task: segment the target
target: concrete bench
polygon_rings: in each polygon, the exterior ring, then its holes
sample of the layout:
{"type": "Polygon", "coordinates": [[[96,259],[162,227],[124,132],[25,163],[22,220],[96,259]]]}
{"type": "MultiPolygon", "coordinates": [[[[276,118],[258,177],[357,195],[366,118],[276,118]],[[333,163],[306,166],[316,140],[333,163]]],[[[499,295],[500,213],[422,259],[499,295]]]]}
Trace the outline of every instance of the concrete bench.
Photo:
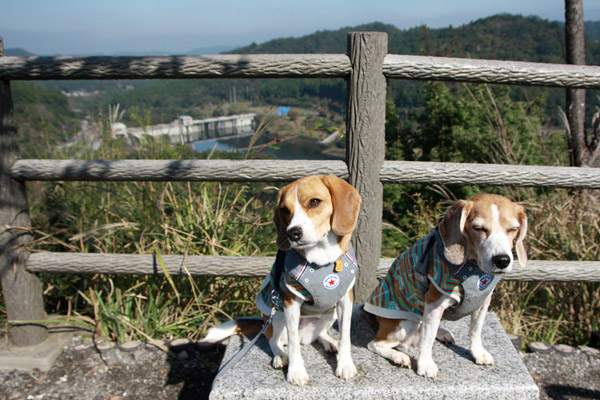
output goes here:
{"type": "MultiPolygon", "coordinates": [[[[396,399],[500,399],[504,400],[538,399],[539,390],[494,313],[487,315],[482,335],[484,346],[495,358],[495,365],[488,367],[475,365],[468,350],[468,317],[456,322],[445,321],[441,324],[453,332],[457,341],[456,345],[446,345],[436,342],[433,349],[433,356],[440,370],[440,377],[434,381],[417,375],[414,369],[401,368],[369,351],[366,346],[374,331],[363,316],[357,314],[352,321],[352,355],[358,370],[358,376],[347,382],[335,377],[336,360],[335,355],[326,353],[319,343],[303,346],[302,353],[310,379],[309,383],[301,388],[287,383],[284,371],[272,368],[271,363],[272,356],[267,340],[263,337],[259,339],[256,346],[237,364],[222,375],[215,383],[209,399],[304,399],[367,399],[371,400],[396,399]]],[[[248,344],[248,340],[240,336],[233,336],[228,344],[223,363],[227,362],[239,349],[248,344]]],[[[408,352],[415,364],[416,349],[411,348],[408,352]]],[[[331,336],[335,337],[339,333],[333,329],[331,336]]]]}

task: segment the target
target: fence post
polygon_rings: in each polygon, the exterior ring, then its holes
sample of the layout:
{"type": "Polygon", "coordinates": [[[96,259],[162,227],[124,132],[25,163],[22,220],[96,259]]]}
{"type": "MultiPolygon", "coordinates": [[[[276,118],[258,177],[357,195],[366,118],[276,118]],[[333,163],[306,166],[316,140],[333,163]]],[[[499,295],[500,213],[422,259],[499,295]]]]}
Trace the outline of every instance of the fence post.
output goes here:
{"type": "Polygon", "coordinates": [[[354,292],[356,303],[364,302],[377,283],[376,270],[379,263],[381,248],[383,188],[379,176],[384,159],[385,145],[385,119],[386,81],[382,71],[383,61],[387,51],[387,34],[380,32],[353,32],[348,34],[348,53],[352,66],[352,71],[348,80],[347,103],[347,160],[349,172],[349,182],[356,187],[362,198],[361,211],[358,220],[354,242],[359,269],[359,273],[354,292]]]}
{"type": "MultiPolygon", "coordinates": [[[[11,178],[10,169],[12,164],[20,155],[19,147],[17,141],[17,132],[14,109],[11,95],[10,82],[0,80],[0,276],[8,320],[40,320],[46,317],[43,305],[41,284],[38,278],[25,270],[25,260],[27,256],[27,252],[22,245],[31,239],[28,230],[30,226],[30,220],[24,182],[19,182],[11,178]]],[[[27,346],[42,342],[47,337],[47,329],[43,324],[37,324],[10,325],[9,332],[11,343],[16,346],[27,346]]],[[[2,39],[0,36],[0,57],[5,55],[2,39]]]]}

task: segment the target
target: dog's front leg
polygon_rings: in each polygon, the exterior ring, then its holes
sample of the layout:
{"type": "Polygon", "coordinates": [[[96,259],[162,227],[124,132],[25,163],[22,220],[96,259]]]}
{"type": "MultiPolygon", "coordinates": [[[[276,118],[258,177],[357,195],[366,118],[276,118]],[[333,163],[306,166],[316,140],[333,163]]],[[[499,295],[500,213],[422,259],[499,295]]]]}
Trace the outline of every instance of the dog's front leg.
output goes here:
{"type": "Polygon", "coordinates": [[[469,335],[470,341],[470,351],[477,364],[484,365],[493,365],[494,360],[491,354],[485,350],[482,344],[481,335],[482,329],[487,311],[491,301],[491,292],[484,302],[482,306],[471,315],[469,335]]]}
{"type": "Polygon", "coordinates": [[[272,363],[273,367],[278,369],[282,368],[288,364],[288,357],[286,352],[283,346],[283,337],[286,333],[286,329],[285,318],[278,318],[276,315],[272,322],[272,335],[269,340],[269,344],[273,355],[273,359],[272,363]]]}
{"type": "Polygon", "coordinates": [[[438,332],[439,325],[445,310],[457,301],[447,296],[442,296],[436,291],[430,288],[426,295],[424,310],[422,321],[421,332],[418,348],[417,371],[419,375],[436,379],[438,376],[438,368],[432,357],[432,348],[438,332]],[[431,298],[437,296],[437,301],[431,298]]]}
{"type": "Polygon", "coordinates": [[[288,356],[289,364],[287,378],[288,382],[295,385],[302,386],[308,382],[308,376],[301,354],[299,332],[300,309],[303,301],[295,296],[292,295],[284,300],[284,312],[288,337],[288,356]]]}
{"type": "Polygon", "coordinates": [[[352,296],[351,291],[348,291],[337,304],[338,320],[340,335],[339,348],[337,358],[337,364],[336,375],[343,379],[348,380],[357,375],[357,371],[351,356],[351,341],[350,337],[352,310],[352,296]]]}

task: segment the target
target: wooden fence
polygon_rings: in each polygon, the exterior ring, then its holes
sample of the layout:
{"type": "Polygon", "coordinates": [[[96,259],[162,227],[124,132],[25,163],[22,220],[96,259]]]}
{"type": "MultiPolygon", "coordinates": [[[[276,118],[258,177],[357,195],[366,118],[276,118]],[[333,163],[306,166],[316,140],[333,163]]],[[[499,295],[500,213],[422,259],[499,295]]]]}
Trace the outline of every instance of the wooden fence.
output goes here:
{"type": "MultiPolygon", "coordinates": [[[[6,57],[0,41],[0,267],[5,303],[9,320],[43,319],[45,315],[40,283],[35,272],[74,273],[163,274],[154,255],[52,253],[48,252],[28,254],[21,245],[31,238],[21,228],[30,226],[24,182],[34,180],[123,181],[290,181],[309,174],[334,174],[347,180],[359,190],[363,200],[354,242],[361,267],[355,290],[357,301],[363,301],[392,261],[380,258],[382,218],[382,183],[407,183],[533,186],[600,189],[600,169],[587,168],[390,161],[384,161],[386,81],[390,79],[436,80],[598,89],[600,85],[600,67],[503,61],[393,55],[387,54],[387,34],[378,32],[355,32],[348,35],[348,54],[219,55],[207,56],[117,57],[6,57]],[[158,160],[20,160],[10,88],[10,80],[158,79],[238,78],[343,78],[347,80],[347,161],[290,161],[158,160]]],[[[188,256],[162,256],[169,274],[184,274],[183,262],[194,276],[265,276],[272,262],[270,257],[188,256]]],[[[519,266],[506,279],[548,281],[600,281],[600,262],[530,261],[526,269],[519,266]]],[[[12,343],[19,347],[43,341],[47,331],[43,325],[12,325],[10,329],[12,343]]]]}

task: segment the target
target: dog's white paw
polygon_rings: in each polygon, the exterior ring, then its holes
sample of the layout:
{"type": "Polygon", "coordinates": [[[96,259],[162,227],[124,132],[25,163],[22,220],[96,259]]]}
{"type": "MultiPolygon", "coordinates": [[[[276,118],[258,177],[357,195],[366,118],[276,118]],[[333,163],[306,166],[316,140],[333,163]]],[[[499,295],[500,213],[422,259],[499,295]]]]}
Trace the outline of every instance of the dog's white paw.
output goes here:
{"type": "Polygon", "coordinates": [[[289,368],[287,376],[287,381],[292,384],[302,387],[308,382],[309,378],[305,368],[303,367],[289,368]]]}
{"type": "Polygon", "coordinates": [[[473,357],[474,357],[476,364],[490,366],[494,364],[494,360],[492,355],[487,351],[485,349],[481,348],[480,350],[476,351],[471,351],[473,357]]]}
{"type": "Polygon", "coordinates": [[[273,367],[277,369],[280,369],[286,366],[288,362],[287,357],[286,355],[276,355],[278,356],[274,356],[272,363],[273,367]]]}
{"type": "Polygon", "coordinates": [[[346,361],[339,361],[337,366],[336,373],[338,377],[347,381],[357,375],[357,370],[352,360],[346,361]]]}
{"type": "Polygon", "coordinates": [[[395,351],[392,357],[392,361],[397,365],[404,367],[410,368],[411,366],[411,361],[410,357],[406,354],[402,352],[398,351],[395,351]]]}
{"type": "Polygon", "coordinates": [[[440,327],[437,332],[436,338],[439,342],[444,343],[451,344],[455,343],[455,339],[454,336],[451,331],[448,330],[440,327]]]}
{"type": "Polygon", "coordinates": [[[432,360],[422,362],[418,362],[417,373],[419,375],[429,378],[436,379],[438,376],[438,368],[434,361],[432,360]]]}

